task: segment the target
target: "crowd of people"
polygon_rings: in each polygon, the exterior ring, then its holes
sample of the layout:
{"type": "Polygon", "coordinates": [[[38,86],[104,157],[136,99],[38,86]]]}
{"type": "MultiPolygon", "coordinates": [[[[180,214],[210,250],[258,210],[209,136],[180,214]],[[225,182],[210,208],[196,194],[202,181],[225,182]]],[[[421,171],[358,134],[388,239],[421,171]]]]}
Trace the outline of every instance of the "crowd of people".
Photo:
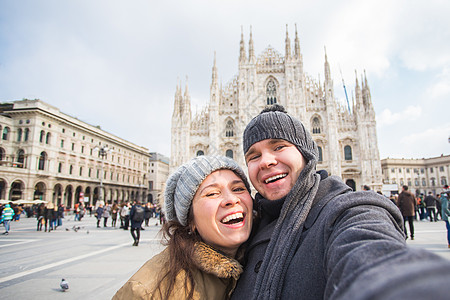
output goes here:
{"type": "Polygon", "coordinates": [[[112,204],[102,201],[98,201],[97,205],[86,205],[82,202],[76,203],[73,208],[67,208],[62,204],[56,205],[52,202],[37,204],[31,206],[17,205],[12,202],[0,205],[0,224],[3,224],[5,228],[3,235],[8,235],[11,227],[11,222],[18,221],[22,215],[29,218],[35,217],[37,222],[36,229],[38,231],[50,232],[63,225],[63,220],[69,217],[76,221],[82,221],[83,217],[88,214],[97,218],[97,227],[100,227],[101,219],[103,227],[116,227],[118,218],[120,221],[120,228],[127,230],[133,223],[132,215],[130,216],[133,207],[138,206],[143,208],[142,222],[145,222],[145,226],[149,226],[149,222],[151,218],[158,218],[160,226],[164,222],[163,213],[157,205],[149,202],[142,206],[140,202],[134,201],[132,205],[129,201],[118,204],[115,202],[112,204]]]}

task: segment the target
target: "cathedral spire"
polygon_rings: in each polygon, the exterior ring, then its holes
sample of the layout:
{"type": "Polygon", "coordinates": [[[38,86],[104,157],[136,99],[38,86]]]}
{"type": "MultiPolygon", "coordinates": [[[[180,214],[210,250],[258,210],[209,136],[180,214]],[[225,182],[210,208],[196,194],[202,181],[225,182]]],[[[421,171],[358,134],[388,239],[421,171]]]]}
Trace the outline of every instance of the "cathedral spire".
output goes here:
{"type": "Polygon", "coordinates": [[[241,34],[240,49],[240,53],[239,62],[242,63],[246,61],[245,45],[244,41],[243,28],[241,25],[241,34]]]}
{"type": "Polygon", "coordinates": [[[325,59],[324,67],[325,79],[325,83],[330,82],[331,80],[331,75],[330,66],[328,62],[326,50],[326,48],[324,45],[325,59]]]}
{"type": "Polygon", "coordinates": [[[288,34],[288,26],[286,23],[286,31],[285,48],[285,55],[286,59],[289,59],[291,55],[291,49],[290,40],[288,34]]]}
{"type": "Polygon", "coordinates": [[[218,72],[216,64],[216,51],[214,51],[214,61],[212,71],[212,84],[214,85],[218,83],[218,72]]]}
{"type": "Polygon", "coordinates": [[[295,39],[294,54],[297,59],[300,57],[300,44],[297,31],[297,26],[295,23],[295,39]]]}
{"type": "Polygon", "coordinates": [[[254,62],[255,61],[255,57],[254,46],[252,36],[252,26],[250,26],[250,31],[249,48],[249,60],[250,62],[254,62]]]}

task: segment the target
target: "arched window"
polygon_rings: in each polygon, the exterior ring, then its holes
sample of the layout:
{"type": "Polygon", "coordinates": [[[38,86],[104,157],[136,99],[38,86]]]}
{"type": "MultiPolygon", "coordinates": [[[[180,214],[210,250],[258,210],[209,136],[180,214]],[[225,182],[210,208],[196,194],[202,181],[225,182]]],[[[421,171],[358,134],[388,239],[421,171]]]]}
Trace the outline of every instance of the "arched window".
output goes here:
{"type": "Polygon", "coordinates": [[[267,84],[266,91],[267,101],[267,105],[272,105],[276,103],[277,103],[277,96],[276,89],[276,85],[273,79],[270,79],[267,84]]]}
{"type": "Polygon", "coordinates": [[[231,149],[227,149],[229,150],[226,150],[226,152],[225,156],[233,159],[233,151],[231,149]]]}
{"type": "Polygon", "coordinates": [[[446,177],[441,177],[441,184],[442,186],[447,185],[447,181],[446,177]]]}
{"type": "Polygon", "coordinates": [[[41,152],[40,156],[39,157],[38,170],[44,170],[45,168],[45,163],[47,159],[47,155],[46,152],[41,152]]]}
{"type": "Polygon", "coordinates": [[[18,129],[17,138],[17,140],[19,143],[22,139],[22,129],[18,129]]]}
{"type": "Polygon", "coordinates": [[[40,133],[40,140],[39,138],[40,143],[43,143],[45,134],[46,133],[42,130],[40,133]]]}
{"type": "Polygon", "coordinates": [[[233,137],[234,135],[234,122],[232,120],[228,120],[226,124],[226,128],[225,133],[226,137],[233,137]]]}
{"type": "Polygon", "coordinates": [[[29,137],[29,133],[30,131],[27,127],[24,132],[24,141],[28,141],[29,137]]]}
{"type": "Polygon", "coordinates": [[[350,146],[348,145],[344,147],[344,154],[345,160],[350,161],[352,160],[352,150],[350,146]]]}
{"type": "Polygon", "coordinates": [[[322,162],[323,160],[322,151],[322,147],[319,146],[318,149],[319,157],[318,158],[318,162],[322,162]]]}
{"type": "Polygon", "coordinates": [[[198,150],[200,151],[197,151],[196,156],[200,156],[204,155],[204,152],[202,150],[198,150]]]}
{"type": "Polygon", "coordinates": [[[48,144],[50,144],[51,134],[49,131],[46,135],[46,139],[45,143],[48,144]]]}
{"type": "Polygon", "coordinates": [[[19,168],[23,168],[24,166],[24,164],[25,154],[23,150],[19,150],[17,154],[17,164],[18,162],[17,167],[19,168]]]}
{"type": "Polygon", "coordinates": [[[320,119],[318,117],[314,117],[312,121],[312,130],[313,134],[320,134],[321,132],[321,126],[320,119]]]}
{"type": "Polygon", "coordinates": [[[0,161],[4,160],[5,156],[5,150],[2,148],[0,148],[0,161]]]}
{"type": "Polygon", "coordinates": [[[9,136],[9,127],[4,127],[2,137],[3,140],[8,140],[9,136]]]}

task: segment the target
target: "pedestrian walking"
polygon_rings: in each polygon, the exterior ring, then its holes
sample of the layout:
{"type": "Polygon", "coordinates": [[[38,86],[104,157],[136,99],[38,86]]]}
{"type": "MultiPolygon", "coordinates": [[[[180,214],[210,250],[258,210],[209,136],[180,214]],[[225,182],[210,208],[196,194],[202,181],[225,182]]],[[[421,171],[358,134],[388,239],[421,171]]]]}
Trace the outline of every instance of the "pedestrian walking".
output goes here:
{"type": "Polygon", "coordinates": [[[402,188],[402,192],[399,194],[398,201],[398,206],[402,214],[404,222],[404,229],[405,237],[408,238],[408,234],[406,226],[406,221],[408,221],[409,226],[410,230],[410,234],[411,240],[414,240],[414,218],[416,199],[412,193],[408,191],[408,186],[404,185],[402,188]]]}
{"type": "Polygon", "coordinates": [[[149,225],[149,219],[151,218],[152,212],[152,204],[149,202],[148,201],[144,207],[145,213],[144,220],[145,218],[145,226],[148,227],[149,225]]]}
{"type": "Polygon", "coordinates": [[[42,226],[45,222],[45,205],[46,204],[42,203],[38,206],[37,211],[36,217],[37,219],[37,231],[41,231],[42,230],[42,226]]]}
{"type": "Polygon", "coordinates": [[[134,240],[133,246],[138,246],[140,238],[140,233],[143,221],[144,221],[145,217],[145,211],[144,207],[142,207],[140,202],[138,200],[132,207],[130,211],[130,223],[131,221],[130,230],[131,234],[134,240]]]}
{"type": "Polygon", "coordinates": [[[128,230],[130,218],[130,203],[128,202],[126,202],[122,208],[120,214],[123,219],[123,228],[124,230],[128,230]]]}
{"type": "Polygon", "coordinates": [[[45,232],[49,232],[54,229],[53,228],[52,224],[53,218],[54,206],[53,202],[49,201],[46,206],[45,211],[45,232]]]}
{"type": "Polygon", "coordinates": [[[102,218],[103,216],[103,227],[107,227],[107,221],[110,216],[111,209],[111,205],[107,203],[104,208],[102,218]]]}
{"type": "Polygon", "coordinates": [[[427,213],[427,216],[430,220],[430,222],[437,221],[436,206],[437,199],[433,196],[432,192],[429,192],[429,193],[425,198],[424,200],[427,213]]]}
{"type": "Polygon", "coordinates": [[[96,210],[95,215],[97,219],[97,228],[100,228],[100,222],[102,218],[104,210],[103,208],[103,204],[101,202],[96,210]]]}
{"type": "Polygon", "coordinates": [[[5,233],[4,231],[3,235],[7,235],[9,234],[11,221],[13,220],[15,213],[14,215],[14,210],[12,209],[10,204],[6,204],[2,211],[1,216],[0,218],[3,223],[5,228],[5,233]]]}

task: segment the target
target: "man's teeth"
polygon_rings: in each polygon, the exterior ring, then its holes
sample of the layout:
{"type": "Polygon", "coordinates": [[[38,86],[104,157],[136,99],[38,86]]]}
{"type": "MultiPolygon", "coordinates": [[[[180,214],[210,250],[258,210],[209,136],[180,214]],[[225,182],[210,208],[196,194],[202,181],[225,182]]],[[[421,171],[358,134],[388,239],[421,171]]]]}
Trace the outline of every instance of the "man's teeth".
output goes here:
{"type": "Polygon", "coordinates": [[[265,182],[266,184],[270,182],[275,181],[275,180],[283,178],[287,176],[287,174],[278,174],[280,175],[276,175],[269,178],[265,180],[265,182]]]}
{"type": "Polygon", "coordinates": [[[237,213],[230,215],[229,215],[220,221],[223,223],[227,223],[233,220],[238,219],[243,219],[243,213],[239,212],[241,213],[237,213]]]}

